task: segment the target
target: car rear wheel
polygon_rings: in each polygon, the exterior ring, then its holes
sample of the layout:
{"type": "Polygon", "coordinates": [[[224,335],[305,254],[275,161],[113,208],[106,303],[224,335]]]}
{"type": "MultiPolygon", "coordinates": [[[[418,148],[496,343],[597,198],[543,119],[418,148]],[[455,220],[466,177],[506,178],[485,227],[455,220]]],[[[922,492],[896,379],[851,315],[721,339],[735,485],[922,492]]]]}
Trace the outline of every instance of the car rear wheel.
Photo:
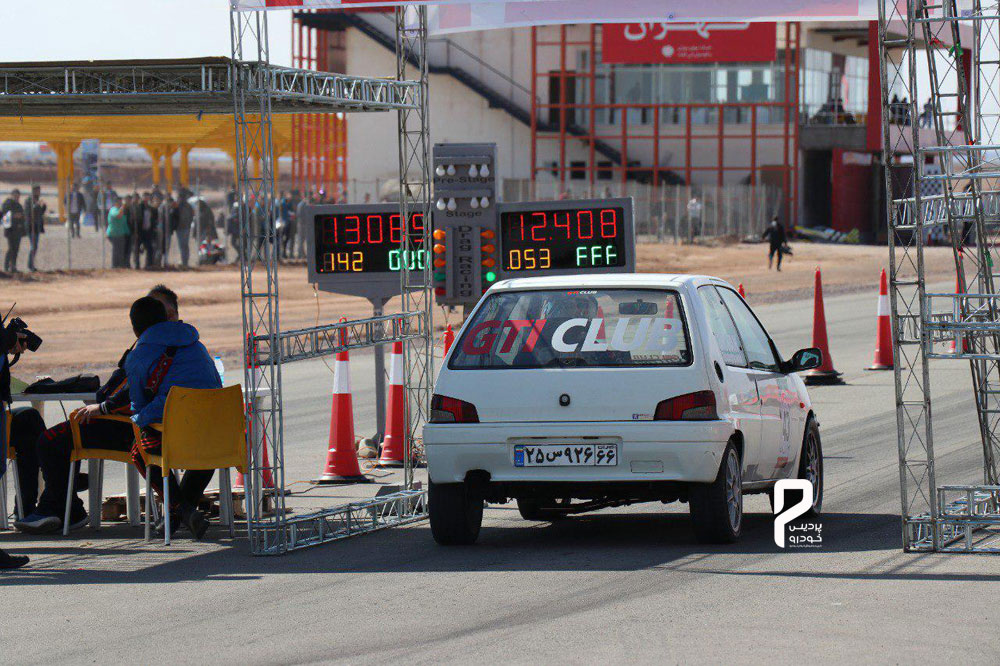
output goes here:
{"type": "Polygon", "coordinates": [[[741,535],[743,512],[742,479],[742,465],[736,448],[731,441],[725,450],[716,481],[706,484],[691,484],[689,491],[689,500],[690,512],[696,537],[701,543],[729,543],[737,541],[741,535]]]}
{"type": "Polygon", "coordinates": [[[443,545],[471,545],[477,540],[481,527],[483,515],[483,500],[470,496],[466,483],[437,484],[429,481],[428,494],[428,509],[432,535],[437,543],[443,545]]]}

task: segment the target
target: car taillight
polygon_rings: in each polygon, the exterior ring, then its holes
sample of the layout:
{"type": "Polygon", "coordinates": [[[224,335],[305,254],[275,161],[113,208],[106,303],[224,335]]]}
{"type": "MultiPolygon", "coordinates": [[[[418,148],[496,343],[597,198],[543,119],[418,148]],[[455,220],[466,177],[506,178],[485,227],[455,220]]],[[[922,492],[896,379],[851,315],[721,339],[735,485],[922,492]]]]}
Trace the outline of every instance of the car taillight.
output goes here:
{"type": "Polygon", "coordinates": [[[676,421],[681,420],[718,420],[714,391],[706,390],[686,394],[662,401],[657,404],[654,415],[654,420],[676,421]]]}
{"type": "Polygon", "coordinates": [[[473,404],[451,397],[434,394],[431,399],[430,423],[479,423],[479,418],[476,408],[473,404]]]}

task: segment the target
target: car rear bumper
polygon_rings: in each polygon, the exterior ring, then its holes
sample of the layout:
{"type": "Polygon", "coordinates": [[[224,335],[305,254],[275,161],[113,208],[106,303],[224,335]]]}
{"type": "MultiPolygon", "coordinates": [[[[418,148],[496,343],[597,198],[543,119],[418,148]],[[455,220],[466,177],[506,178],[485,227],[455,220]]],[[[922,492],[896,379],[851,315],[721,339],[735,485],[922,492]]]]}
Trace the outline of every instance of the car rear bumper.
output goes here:
{"type": "Polygon", "coordinates": [[[726,420],[683,423],[642,422],[610,423],[576,422],[572,423],[428,424],[423,432],[430,479],[436,483],[463,482],[470,471],[485,471],[492,482],[591,482],[657,481],[712,482],[716,477],[725,447],[734,430],[726,420]],[[618,465],[612,466],[514,467],[514,446],[528,438],[540,438],[537,443],[580,442],[595,438],[614,439],[618,445],[618,465]]]}

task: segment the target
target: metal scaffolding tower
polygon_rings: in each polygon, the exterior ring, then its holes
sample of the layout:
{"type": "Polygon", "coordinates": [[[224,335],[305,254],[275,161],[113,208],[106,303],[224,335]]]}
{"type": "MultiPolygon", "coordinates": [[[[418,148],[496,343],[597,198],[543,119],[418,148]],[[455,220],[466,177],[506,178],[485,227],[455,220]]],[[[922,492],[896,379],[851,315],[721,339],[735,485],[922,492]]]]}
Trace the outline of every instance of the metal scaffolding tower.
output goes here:
{"type": "MultiPolygon", "coordinates": [[[[426,516],[425,491],[413,487],[412,456],[407,454],[403,488],[397,493],[292,517],[285,506],[281,372],[283,363],[337,353],[346,349],[403,341],[405,399],[408,411],[406,451],[411,453],[429,411],[432,371],[431,348],[432,336],[429,268],[411,271],[404,261],[401,268],[402,309],[397,314],[285,332],[280,329],[271,126],[271,115],[276,98],[284,94],[274,87],[283,78],[257,76],[256,72],[269,70],[267,15],[265,11],[239,11],[233,6],[230,15],[232,50],[232,85],[237,142],[238,197],[241,231],[241,270],[245,356],[245,386],[249,464],[245,480],[248,528],[252,554],[273,554],[418,520],[426,516]],[[252,170],[252,158],[260,157],[262,167],[257,174],[252,170]],[[264,495],[273,495],[273,508],[266,510],[264,495]]],[[[398,114],[401,216],[407,220],[409,211],[422,210],[430,220],[427,105],[426,8],[420,7],[404,16],[404,9],[397,9],[397,78],[382,80],[376,104],[338,104],[335,97],[313,94],[310,102],[329,101],[320,112],[396,110],[398,114]],[[406,81],[406,63],[411,54],[418,56],[417,80],[406,81]]],[[[419,241],[405,224],[400,246],[404,253],[415,251],[419,241]]],[[[430,247],[429,224],[423,231],[422,246],[430,247]]],[[[323,75],[309,71],[308,79],[323,80],[323,75]]]]}
{"type": "Polygon", "coordinates": [[[1000,211],[997,206],[1000,171],[998,164],[1000,105],[1000,15],[995,4],[984,7],[980,0],[973,0],[972,9],[959,11],[957,0],[879,0],[879,36],[883,114],[883,156],[891,261],[890,295],[894,338],[896,404],[904,550],[916,551],[1000,552],[1000,296],[993,254],[1000,238],[1000,211]],[[969,361],[983,448],[983,480],[963,485],[938,485],[935,467],[929,359],[957,359],[969,361]],[[957,293],[928,293],[924,268],[924,247],[929,227],[943,223],[949,232],[956,267],[957,293]]]}

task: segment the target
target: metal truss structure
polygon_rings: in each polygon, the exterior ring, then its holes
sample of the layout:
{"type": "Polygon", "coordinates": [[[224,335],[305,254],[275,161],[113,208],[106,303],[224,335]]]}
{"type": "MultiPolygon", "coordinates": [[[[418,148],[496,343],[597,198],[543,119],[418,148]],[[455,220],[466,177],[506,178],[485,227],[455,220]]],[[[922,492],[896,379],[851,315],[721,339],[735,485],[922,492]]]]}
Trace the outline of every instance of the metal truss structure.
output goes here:
{"type": "Polygon", "coordinates": [[[270,352],[270,337],[260,336],[255,339],[257,343],[256,359],[263,364],[280,359],[285,363],[335,354],[339,352],[388,344],[397,341],[419,340],[426,336],[427,319],[422,312],[404,312],[404,313],[376,316],[368,319],[348,321],[302,329],[280,332],[278,338],[280,348],[270,352]]]}
{"type": "MultiPolygon", "coordinates": [[[[401,272],[404,309],[398,314],[281,333],[280,325],[274,199],[274,157],[271,132],[271,113],[337,114],[345,112],[398,111],[401,132],[400,160],[409,166],[403,177],[403,210],[413,210],[427,201],[427,71],[423,59],[426,25],[423,10],[415,27],[406,28],[401,40],[409,53],[420,55],[419,79],[391,78],[369,78],[274,66],[269,61],[266,12],[230,12],[232,58],[185,60],[30,63],[0,64],[0,116],[171,115],[190,113],[234,114],[237,145],[238,196],[241,233],[241,280],[249,469],[245,479],[249,538],[253,554],[279,554],[293,548],[342,537],[343,531],[327,529],[341,515],[357,515],[358,508],[336,508],[289,520],[284,493],[265,491],[265,478],[283,489],[284,475],[281,369],[282,362],[319,357],[345,349],[404,341],[407,361],[404,381],[410,410],[410,447],[428,413],[431,378],[431,318],[427,271],[410,273],[405,263],[401,272]],[[265,511],[264,494],[273,497],[274,507],[265,511]],[[252,168],[258,158],[260,170],[252,168]]],[[[424,491],[412,489],[412,469],[407,467],[404,486],[396,500],[384,498],[365,504],[379,516],[370,522],[372,530],[423,516],[424,491]]],[[[411,250],[417,243],[412,234],[405,233],[402,248],[411,250]]],[[[363,521],[353,520],[349,532],[365,531],[363,521]]]]}
{"type": "MultiPolygon", "coordinates": [[[[396,80],[406,82],[408,62],[416,62],[415,80],[419,82],[417,97],[419,103],[412,107],[400,109],[397,114],[399,144],[400,212],[402,220],[409,220],[411,213],[421,212],[424,220],[431,220],[431,188],[428,99],[427,34],[427,7],[422,5],[409,9],[399,7],[395,10],[396,28],[396,80]]],[[[401,274],[402,313],[424,317],[422,337],[404,345],[404,382],[407,421],[404,454],[404,488],[411,488],[413,481],[414,445],[420,437],[422,425],[429,419],[431,393],[434,377],[433,367],[432,314],[434,307],[432,292],[432,262],[426,261],[423,269],[410,269],[404,264],[401,274]]],[[[415,256],[419,249],[431,247],[429,223],[419,232],[404,223],[401,241],[401,256],[415,256]]]]}
{"type": "Polygon", "coordinates": [[[288,520],[288,549],[296,549],[419,521],[427,517],[426,493],[419,489],[408,489],[366,500],[351,503],[332,509],[295,517],[288,520]]]}
{"type": "Polygon", "coordinates": [[[269,65],[266,61],[232,61],[222,57],[185,60],[166,60],[0,64],[0,98],[4,101],[3,115],[22,116],[53,115],[139,115],[205,113],[231,113],[237,86],[256,95],[265,90],[269,91],[270,112],[313,112],[334,109],[342,111],[385,111],[414,106],[420,83],[354,76],[269,65]]]}
{"type": "Polygon", "coordinates": [[[1000,15],[995,4],[988,6],[973,0],[971,11],[959,11],[957,0],[879,0],[879,27],[886,199],[891,255],[890,296],[894,341],[896,404],[904,549],[909,551],[1000,552],[1000,319],[1000,297],[994,251],[1000,241],[1000,168],[997,164],[1000,136],[1000,15]],[[983,448],[982,485],[936,485],[929,359],[957,359],[969,361],[983,448]],[[949,229],[957,275],[957,293],[928,293],[924,268],[924,245],[928,227],[944,222],[949,229]],[[929,129],[921,130],[919,100],[929,99],[929,129]],[[918,63],[926,69],[929,87],[918,73],[918,63]],[[900,104],[890,98],[909,100],[900,104]]]}
{"type": "MultiPolygon", "coordinates": [[[[248,529],[252,554],[272,555],[425,517],[425,491],[413,489],[412,448],[429,411],[432,374],[430,270],[411,271],[404,263],[401,271],[402,313],[285,332],[280,329],[271,118],[292,82],[277,75],[259,76],[259,72],[270,72],[266,11],[239,12],[233,7],[230,14],[232,47],[231,78],[237,141],[238,196],[242,242],[241,273],[245,351],[245,386],[249,464],[245,477],[248,529]],[[274,493],[273,511],[264,511],[264,478],[271,476],[277,488],[284,488],[284,466],[281,368],[284,363],[330,354],[343,349],[404,341],[404,386],[408,417],[403,490],[394,495],[290,518],[283,492],[274,493]],[[261,169],[256,175],[251,168],[253,156],[261,156],[261,169]]],[[[378,94],[367,104],[357,104],[347,96],[312,96],[311,101],[327,100],[326,112],[394,110],[398,113],[401,215],[406,219],[410,211],[422,210],[429,220],[429,154],[427,114],[426,8],[413,11],[414,20],[408,24],[404,10],[397,10],[397,78],[378,80],[378,94]],[[406,62],[413,55],[417,55],[418,79],[406,80],[406,62]]],[[[429,227],[419,240],[408,227],[401,236],[401,250],[413,252],[419,243],[429,247],[429,227]]],[[[301,73],[304,80],[339,76],[300,70],[287,70],[301,73]]],[[[360,86],[356,89],[376,93],[376,88],[360,86]]]]}

